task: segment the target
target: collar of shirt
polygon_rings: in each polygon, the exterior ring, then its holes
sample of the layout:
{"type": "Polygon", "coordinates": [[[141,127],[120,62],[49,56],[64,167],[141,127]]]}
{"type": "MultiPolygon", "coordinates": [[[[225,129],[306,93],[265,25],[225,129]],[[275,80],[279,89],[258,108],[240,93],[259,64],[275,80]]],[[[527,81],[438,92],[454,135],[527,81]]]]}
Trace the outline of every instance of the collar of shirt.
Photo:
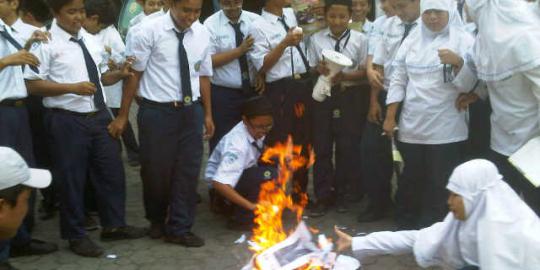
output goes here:
{"type": "Polygon", "coordinates": [[[247,140],[248,140],[249,144],[253,144],[254,141],[258,146],[262,148],[264,144],[263,144],[265,137],[263,137],[259,139],[256,140],[256,139],[252,137],[248,130],[248,128],[243,121],[241,123],[243,127],[243,131],[245,132],[247,140]]]}
{"type": "MultiPolygon", "coordinates": [[[[265,19],[273,24],[278,23],[281,17],[267,11],[263,8],[261,12],[261,16],[265,19]]],[[[285,13],[284,11],[282,17],[286,18],[285,13]]]]}
{"type": "Polygon", "coordinates": [[[346,29],[339,37],[334,36],[329,27],[322,31],[325,31],[325,35],[326,35],[335,40],[339,40],[345,37],[346,37],[346,35],[350,34],[350,31],[346,31],[350,29],[346,29]]]}
{"type": "Polygon", "coordinates": [[[75,36],[69,33],[62,28],[61,28],[56,22],[52,24],[50,31],[51,35],[54,39],[58,39],[68,41],[72,38],[74,38],[78,40],[82,38],[84,42],[83,30],[82,27],[80,31],[75,36]]]}
{"type": "MultiPolygon", "coordinates": [[[[218,11],[220,12],[219,17],[220,15],[220,24],[223,26],[229,26],[229,23],[233,23],[233,25],[236,22],[233,22],[225,15],[223,11],[218,11]]],[[[247,19],[246,15],[247,16],[245,11],[242,11],[240,16],[237,22],[236,23],[240,23],[244,24],[248,23],[247,19]]]]}

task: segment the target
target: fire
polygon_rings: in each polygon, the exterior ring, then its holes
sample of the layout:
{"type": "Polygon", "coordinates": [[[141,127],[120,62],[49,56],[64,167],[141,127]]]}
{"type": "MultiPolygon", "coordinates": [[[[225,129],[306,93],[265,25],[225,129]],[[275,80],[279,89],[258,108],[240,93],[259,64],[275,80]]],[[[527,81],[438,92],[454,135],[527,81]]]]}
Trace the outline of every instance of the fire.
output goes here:
{"type": "MultiPolygon", "coordinates": [[[[263,161],[278,165],[278,178],[272,181],[265,182],[261,187],[259,195],[259,202],[255,211],[256,216],[254,221],[256,225],[253,231],[251,250],[255,253],[255,257],[269,248],[286,239],[288,234],[284,231],[282,217],[284,210],[288,209],[294,213],[298,222],[301,221],[304,208],[307,203],[307,194],[301,194],[301,198],[299,202],[295,202],[291,196],[293,191],[298,192],[292,185],[291,181],[293,173],[298,169],[311,166],[314,161],[314,155],[311,150],[309,158],[301,155],[302,150],[302,146],[293,145],[292,139],[290,135],[286,143],[279,143],[274,147],[267,149],[262,156],[263,161]]],[[[320,269],[319,267],[311,266],[307,266],[302,269],[320,269]]],[[[260,269],[256,264],[255,268],[260,269]]]]}

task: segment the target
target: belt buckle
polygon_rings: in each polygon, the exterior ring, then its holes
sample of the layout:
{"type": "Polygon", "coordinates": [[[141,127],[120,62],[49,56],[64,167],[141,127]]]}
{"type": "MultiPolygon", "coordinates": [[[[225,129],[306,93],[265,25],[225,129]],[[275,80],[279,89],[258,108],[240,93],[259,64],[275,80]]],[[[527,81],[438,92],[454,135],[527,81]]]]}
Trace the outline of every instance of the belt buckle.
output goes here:
{"type": "Polygon", "coordinates": [[[87,119],[88,118],[95,116],[97,113],[97,111],[93,112],[91,112],[86,115],[87,119]]]}
{"type": "Polygon", "coordinates": [[[177,101],[174,101],[173,104],[174,107],[177,108],[181,107],[181,103],[177,101]]]}
{"type": "Polygon", "coordinates": [[[293,77],[296,81],[297,80],[301,79],[301,74],[296,73],[296,74],[293,75],[293,77]]]}
{"type": "Polygon", "coordinates": [[[24,106],[24,101],[22,100],[18,100],[14,102],[14,106],[16,107],[20,107],[24,106]]]}

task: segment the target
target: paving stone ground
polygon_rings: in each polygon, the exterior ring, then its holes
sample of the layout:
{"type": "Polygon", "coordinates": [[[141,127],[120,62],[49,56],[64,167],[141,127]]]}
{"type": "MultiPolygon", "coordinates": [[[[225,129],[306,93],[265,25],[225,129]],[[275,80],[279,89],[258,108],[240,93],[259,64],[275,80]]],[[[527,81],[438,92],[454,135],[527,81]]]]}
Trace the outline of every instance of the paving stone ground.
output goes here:
{"type": "MultiPolygon", "coordinates": [[[[91,232],[90,237],[106,249],[107,256],[99,258],[85,258],[75,255],[69,251],[66,241],[60,239],[58,218],[45,221],[38,221],[34,234],[35,238],[54,242],[60,245],[60,251],[46,256],[36,256],[11,259],[11,263],[16,267],[23,270],[126,270],[208,270],[218,269],[229,270],[238,270],[248,262],[251,255],[247,248],[246,244],[233,244],[243,234],[225,229],[225,220],[211,213],[208,206],[208,198],[205,184],[200,180],[199,191],[203,198],[203,202],[198,205],[198,210],[194,232],[205,239],[206,245],[201,248],[187,248],[148,238],[104,243],[99,241],[99,231],[91,232]]],[[[346,227],[348,231],[355,233],[362,232],[369,232],[394,229],[391,217],[379,222],[361,224],[355,221],[356,216],[355,209],[359,209],[360,203],[351,204],[351,213],[339,214],[334,211],[321,218],[315,219],[305,219],[309,226],[316,228],[328,236],[333,237],[332,229],[335,224],[346,227]]],[[[144,212],[142,202],[142,187],[139,175],[139,168],[132,168],[126,165],[127,187],[127,217],[129,224],[139,226],[149,226],[144,217],[144,212]]],[[[403,270],[419,269],[411,255],[402,256],[381,256],[369,258],[362,261],[364,270],[384,270],[388,269],[403,270]]]]}

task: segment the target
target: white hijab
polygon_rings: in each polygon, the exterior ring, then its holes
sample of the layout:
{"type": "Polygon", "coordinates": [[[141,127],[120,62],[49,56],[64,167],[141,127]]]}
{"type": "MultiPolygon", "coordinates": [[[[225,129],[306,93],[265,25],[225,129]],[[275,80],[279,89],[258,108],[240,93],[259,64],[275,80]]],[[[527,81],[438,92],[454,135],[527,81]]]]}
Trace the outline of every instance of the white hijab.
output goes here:
{"type": "Polygon", "coordinates": [[[438,55],[438,50],[442,48],[455,49],[458,45],[462,36],[463,28],[463,23],[457,9],[455,0],[421,0],[420,5],[421,14],[428,10],[442,10],[448,12],[449,16],[449,21],[445,28],[437,33],[430,30],[421,22],[419,27],[416,27],[405,40],[399,50],[394,64],[403,64],[403,60],[407,66],[407,71],[415,73],[430,73],[443,68],[438,55]]]}
{"type": "Polygon", "coordinates": [[[466,221],[460,221],[455,219],[452,213],[448,214],[444,221],[436,224],[419,232],[418,240],[415,244],[414,251],[418,263],[424,267],[439,265],[444,267],[456,269],[468,265],[475,265],[483,269],[495,270],[518,269],[536,270],[540,268],[540,220],[536,215],[503,180],[494,164],[486,160],[479,159],[467,162],[457,167],[451,175],[447,188],[463,198],[465,209],[466,221]]]}
{"type": "Polygon", "coordinates": [[[504,79],[516,73],[527,71],[540,66],[540,9],[537,3],[529,3],[524,0],[466,0],[469,14],[477,24],[479,32],[474,51],[474,59],[479,78],[488,81],[495,81],[504,79]]]}

